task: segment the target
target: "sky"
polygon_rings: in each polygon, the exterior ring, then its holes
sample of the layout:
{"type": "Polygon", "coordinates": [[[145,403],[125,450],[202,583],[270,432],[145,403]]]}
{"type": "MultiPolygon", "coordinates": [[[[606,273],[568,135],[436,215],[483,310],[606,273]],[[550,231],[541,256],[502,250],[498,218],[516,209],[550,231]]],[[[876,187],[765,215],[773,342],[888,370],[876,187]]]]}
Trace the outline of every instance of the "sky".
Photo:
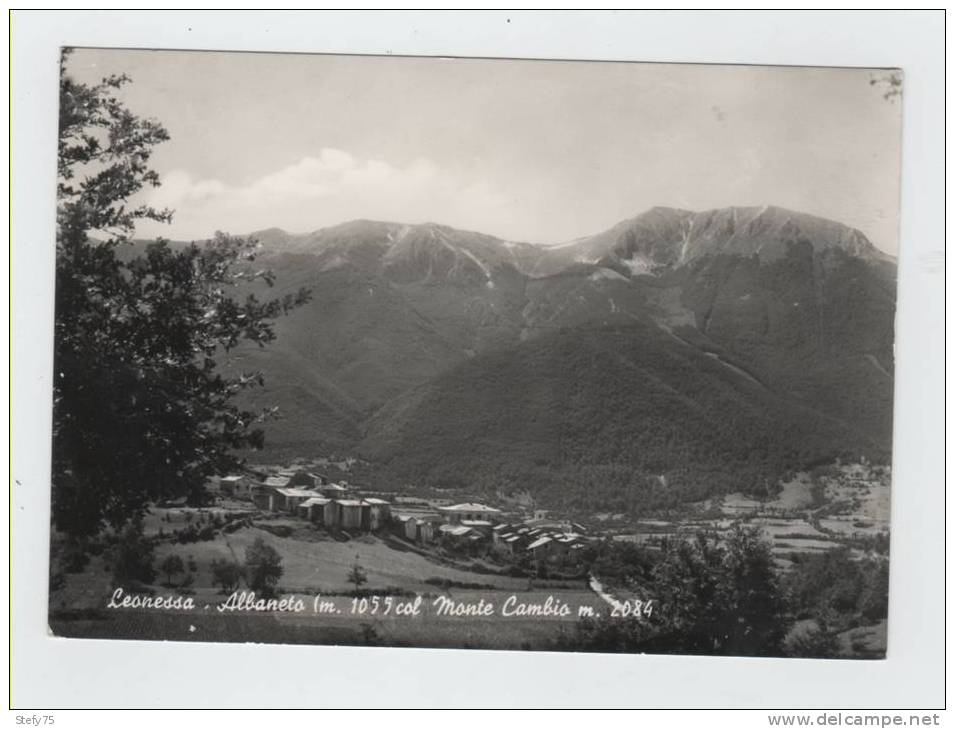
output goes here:
{"type": "Polygon", "coordinates": [[[358,218],[408,223],[435,222],[529,243],[552,244],[599,232],[656,205],[702,210],[729,206],[775,205],[830,218],[862,230],[878,248],[894,255],[897,251],[901,128],[901,100],[884,98],[883,71],[736,66],[161,51],[76,50],[67,69],[78,80],[93,82],[110,73],[125,73],[133,79],[121,95],[134,114],[158,119],[171,134],[150,160],[163,185],[144,196],[149,203],[176,210],[171,226],[145,222],[136,233],[180,239],[209,238],[217,229],[238,235],[275,226],[298,234],[358,218]]]}

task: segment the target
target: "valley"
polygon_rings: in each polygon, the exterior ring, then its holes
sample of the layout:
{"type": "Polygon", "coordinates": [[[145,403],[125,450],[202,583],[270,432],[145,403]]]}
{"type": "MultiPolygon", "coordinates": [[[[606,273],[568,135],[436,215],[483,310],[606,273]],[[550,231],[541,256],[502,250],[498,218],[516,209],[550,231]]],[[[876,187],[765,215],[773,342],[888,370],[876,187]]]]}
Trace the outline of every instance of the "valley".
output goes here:
{"type": "Polygon", "coordinates": [[[277,293],[310,287],[313,301],[277,323],[277,339],[269,348],[239,347],[222,361],[227,370],[262,371],[266,385],[248,396],[251,407],[278,407],[277,416],[265,422],[266,454],[278,460],[348,452],[375,464],[372,481],[474,489],[480,493],[530,491],[548,506],[641,509],[688,502],[744,489],[758,494],[789,473],[843,456],[886,462],[891,445],[894,293],[894,263],[857,232],[832,221],[767,206],[701,212],[655,208],[599,234],[550,247],[510,242],[430,223],[416,225],[355,221],[302,236],[262,230],[259,262],[275,271],[277,293]]]}
{"type": "MultiPolygon", "coordinates": [[[[96,554],[80,569],[63,574],[51,598],[51,622],[58,635],[103,636],[176,640],[210,640],[517,649],[550,649],[573,646],[580,615],[603,615],[636,602],[665,616],[674,607],[660,602],[652,580],[623,578],[600,560],[614,544],[638,546],[653,559],[660,559],[670,547],[698,535],[723,540],[739,525],[755,529],[770,542],[775,567],[783,584],[798,580],[804,561],[833,550],[864,564],[888,564],[889,470],[872,464],[845,463],[801,473],[779,486],[772,498],[736,493],[638,517],[626,513],[540,512],[507,500],[495,501],[500,525],[522,519],[535,534],[575,529],[583,547],[579,555],[537,554],[535,535],[523,540],[521,551],[505,548],[503,539],[487,536],[476,546],[462,546],[451,534],[409,538],[402,515],[436,514],[448,504],[473,497],[462,491],[411,491],[390,495],[391,518],[375,532],[334,529],[312,522],[297,508],[269,510],[211,486],[214,497],[208,506],[153,505],[143,523],[143,536],[152,543],[157,565],[179,558],[183,574],[133,589],[132,594],[188,597],[199,607],[193,611],[135,606],[108,610],[105,596],[115,595],[108,551],[96,554]],[[274,550],[283,568],[277,591],[285,604],[301,603],[301,611],[266,610],[254,612],[222,609],[231,599],[219,581],[216,563],[241,564],[258,540],[274,550]],[[414,616],[391,608],[401,602],[418,604],[414,616]],[[359,565],[364,581],[357,586],[351,577],[359,565]],[[567,606],[551,613],[544,606],[567,606]]],[[[867,657],[885,652],[885,621],[872,618],[847,622],[838,628],[842,656],[867,657]]],[[[288,467],[257,465],[258,473],[304,473],[311,468],[351,478],[356,461],[322,461],[288,467]]],[[[809,617],[792,625],[793,637],[816,623],[809,617]]]]}
{"type": "MultiPolygon", "coordinates": [[[[342,646],[547,651],[570,683],[593,682],[620,694],[601,705],[639,701],[640,671],[679,657],[885,659],[888,653],[889,577],[894,489],[929,491],[932,471],[893,465],[898,265],[891,252],[918,226],[899,227],[901,69],[768,67],[713,64],[522,62],[491,58],[167,51],[60,47],[54,242],[38,259],[56,281],[51,300],[19,297],[20,325],[52,311],[52,368],[18,368],[23,392],[38,392],[50,418],[21,407],[20,443],[50,425],[49,453],[25,460],[13,483],[21,558],[47,537],[45,630],[31,630],[32,592],[17,568],[18,611],[41,652],[22,661],[37,697],[60,667],[79,702],[113,691],[111,681],[80,681],[82,639],[135,641],[138,650],[168,652],[174,642],[323,646],[307,653],[330,663],[301,701],[327,704],[376,691],[367,669],[385,654],[342,646]],[[579,653],[626,654],[620,683],[579,653]],[[337,658],[347,652],[371,656],[353,676],[337,658]],[[894,475],[919,472],[919,483],[893,484],[894,475]],[[67,651],[68,663],[33,660],[67,651]]],[[[251,663],[236,662],[239,705],[296,703],[288,669],[254,670],[266,650],[235,646],[251,663]]],[[[743,680],[719,700],[741,706],[769,701],[763,685],[743,680]]],[[[436,688],[404,664],[399,694],[436,688]]],[[[203,705],[202,688],[167,670],[166,683],[203,705]]],[[[674,695],[685,704],[701,692],[684,670],[674,695]]],[[[552,675],[505,680],[518,698],[552,675]]],[[[497,14],[509,34],[531,30],[522,16],[497,14]]],[[[932,240],[903,241],[916,266],[932,240]]],[[[455,700],[451,675],[430,703],[455,700]]],[[[784,697],[788,681],[765,675],[784,697]]],[[[141,670],[126,683],[151,687],[141,670]]],[[[827,706],[844,690],[827,684],[827,706]]],[[[928,388],[933,362],[921,357],[928,388]]]]}
{"type": "MultiPolygon", "coordinates": [[[[328,599],[333,607],[321,614],[189,615],[103,611],[118,534],[105,534],[89,564],[59,574],[50,606],[58,635],[162,636],[168,639],[565,649],[656,649],[647,635],[588,638],[587,615],[668,595],[667,573],[697,549],[701,560],[735,544],[765,567],[789,613],[764,616],[787,655],[880,656],[885,650],[893,373],[894,263],[856,232],[836,223],[776,208],[733,208],[699,213],[657,207],[600,234],[552,247],[531,246],[441,226],[355,221],[298,237],[275,229],[260,232],[256,264],[274,271],[274,287],[257,284],[245,293],[274,295],[309,288],[312,300],[276,322],[276,340],[266,347],[239,346],[218,358],[226,373],[261,374],[265,385],[241,395],[249,409],[267,409],[264,448],[243,453],[245,469],[231,477],[252,484],[242,499],[214,490],[207,505],[152,505],[141,527],[158,563],[189,566],[182,583],[165,585],[214,608],[224,594],[217,570],[230,563],[239,571],[256,544],[272,549],[283,567],[278,590],[286,597],[328,599]],[[350,601],[372,596],[426,601],[555,603],[574,606],[565,618],[432,615],[419,621],[382,616],[355,621],[350,601]],[[385,510],[390,516],[358,531],[296,506],[309,498],[342,510],[385,510]],[[441,510],[453,505],[488,508],[498,516],[462,529],[441,510]],[[349,494],[352,498],[281,486],[300,473],[349,494]]],[[[714,651],[663,631],[651,637],[662,652],[714,651]]],[[[699,573],[726,570],[725,559],[699,573]]]]}

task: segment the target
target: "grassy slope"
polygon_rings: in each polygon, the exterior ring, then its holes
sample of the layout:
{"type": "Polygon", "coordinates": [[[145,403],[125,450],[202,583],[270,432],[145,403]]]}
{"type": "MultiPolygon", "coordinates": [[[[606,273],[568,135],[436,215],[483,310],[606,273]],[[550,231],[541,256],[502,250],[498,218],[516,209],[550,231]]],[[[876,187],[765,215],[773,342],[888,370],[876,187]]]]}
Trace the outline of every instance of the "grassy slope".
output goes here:
{"type": "MultiPolygon", "coordinates": [[[[550,647],[562,632],[571,631],[577,615],[570,618],[486,618],[437,616],[429,605],[440,594],[459,601],[492,600],[499,606],[513,593],[522,601],[542,602],[549,594],[577,608],[580,604],[602,609],[601,601],[580,582],[538,586],[522,578],[475,573],[433,560],[412,550],[392,548],[386,540],[372,536],[341,543],[306,528],[286,539],[259,528],[246,528],[208,542],[189,544],[163,543],[156,553],[158,565],[167,554],[178,554],[184,561],[191,556],[199,566],[191,586],[198,609],[190,613],[143,610],[104,610],[112,591],[110,577],[99,558],[94,558],[82,574],[67,575],[66,584],[51,598],[51,625],[56,635],[64,636],[197,641],[365,644],[368,640],[391,645],[502,648],[550,647]],[[259,536],[279,551],[285,572],[279,584],[283,594],[299,594],[310,607],[313,593],[346,592],[354,588],[345,578],[357,558],[370,578],[364,588],[412,591],[423,596],[425,606],[420,617],[349,615],[351,597],[328,597],[343,611],[340,615],[220,613],[215,607],[226,598],[211,583],[210,563],[214,559],[242,559],[246,547],[259,536]],[[424,582],[432,577],[494,586],[487,589],[442,589],[424,582]]],[[[160,596],[174,591],[160,585],[166,577],[159,576],[155,588],[160,596]]]]}

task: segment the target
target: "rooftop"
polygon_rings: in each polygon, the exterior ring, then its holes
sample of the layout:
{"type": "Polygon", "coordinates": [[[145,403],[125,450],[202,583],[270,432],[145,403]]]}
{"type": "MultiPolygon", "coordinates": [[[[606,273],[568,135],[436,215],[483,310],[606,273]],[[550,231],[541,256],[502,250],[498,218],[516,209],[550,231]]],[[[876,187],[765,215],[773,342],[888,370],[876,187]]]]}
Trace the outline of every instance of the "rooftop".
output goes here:
{"type": "Polygon", "coordinates": [[[302,507],[307,507],[315,505],[325,505],[332,502],[328,499],[317,497],[310,497],[299,506],[302,507]]]}
{"type": "Polygon", "coordinates": [[[295,487],[288,487],[280,488],[282,487],[275,489],[281,494],[288,497],[302,497],[307,498],[316,496],[313,491],[295,487]]]}
{"type": "Polygon", "coordinates": [[[476,503],[461,503],[449,506],[439,507],[441,511],[462,512],[481,512],[490,514],[495,513],[501,513],[499,509],[482,504],[476,503]]]}
{"type": "Polygon", "coordinates": [[[397,509],[392,509],[392,513],[397,517],[414,517],[419,518],[426,517],[430,519],[440,519],[441,517],[433,511],[422,508],[409,508],[402,506],[397,509]]]}
{"type": "Polygon", "coordinates": [[[454,536],[462,536],[467,534],[472,531],[470,527],[462,526],[442,525],[438,530],[442,532],[454,536]]]}

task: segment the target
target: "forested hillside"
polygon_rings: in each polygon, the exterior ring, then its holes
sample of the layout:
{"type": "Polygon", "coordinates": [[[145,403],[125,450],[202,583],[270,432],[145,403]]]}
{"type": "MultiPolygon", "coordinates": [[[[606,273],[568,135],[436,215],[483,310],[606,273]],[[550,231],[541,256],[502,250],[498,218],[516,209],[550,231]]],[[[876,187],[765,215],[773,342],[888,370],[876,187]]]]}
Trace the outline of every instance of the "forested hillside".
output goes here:
{"type": "Polygon", "coordinates": [[[267,449],[290,457],[352,452],[370,460],[383,483],[419,483],[506,492],[529,489],[551,502],[619,508],[671,504],[729,490],[762,491],[788,471],[849,453],[887,460],[891,449],[895,265],[858,232],[837,223],[776,208],[732,208],[702,213],[657,208],[595,236],[552,247],[536,247],[431,224],[410,226],[361,220],[298,237],[278,230],[263,231],[260,257],[275,273],[282,289],[310,288],[313,300],[277,324],[277,342],[269,349],[239,348],[228,361],[229,368],[263,370],[267,386],[254,397],[279,404],[279,418],[267,425],[267,449]]]}

